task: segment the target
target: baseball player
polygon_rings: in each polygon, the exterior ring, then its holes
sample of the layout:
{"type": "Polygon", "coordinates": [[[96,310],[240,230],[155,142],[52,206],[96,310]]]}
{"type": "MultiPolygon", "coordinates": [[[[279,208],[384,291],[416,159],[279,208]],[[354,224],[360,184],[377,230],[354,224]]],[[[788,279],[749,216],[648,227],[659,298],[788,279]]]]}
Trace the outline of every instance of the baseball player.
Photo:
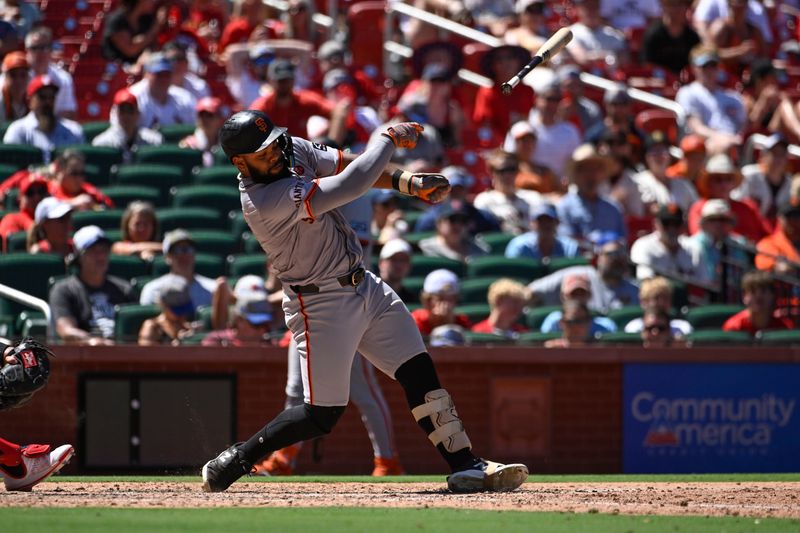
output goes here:
{"type": "MultiPolygon", "coordinates": [[[[403,473],[397,454],[394,442],[391,413],[375,375],[374,368],[361,354],[356,352],[350,374],[350,399],[360,412],[362,420],[367,430],[373,448],[374,458],[373,476],[399,475],[403,473]]],[[[371,257],[372,237],[370,229],[372,218],[372,200],[368,195],[364,195],[343,206],[340,211],[349,222],[351,227],[356,234],[363,248],[365,263],[371,257]]],[[[288,365],[285,408],[291,408],[303,404],[303,386],[299,353],[297,342],[291,341],[288,351],[288,365]]],[[[258,472],[273,475],[292,475],[296,458],[302,446],[299,442],[272,453],[268,459],[255,467],[258,472]]]]}
{"type": "MultiPolygon", "coordinates": [[[[29,338],[11,346],[0,340],[0,410],[10,409],[21,405],[29,400],[33,394],[45,386],[49,375],[49,356],[53,355],[47,347],[29,338]]],[[[0,438],[0,474],[8,491],[30,491],[33,487],[61,469],[75,453],[71,445],[63,445],[51,451],[51,445],[31,444],[22,446],[0,438]]]]}
{"type": "Polygon", "coordinates": [[[356,235],[338,208],[362,195],[371,187],[389,188],[433,202],[441,201],[450,189],[445,177],[433,174],[415,174],[387,165],[396,148],[415,148],[423,127],[416,123],[402,123],[385,126],[358,157],[347,156],[325,146],[288,136],[285,128],[274,126],[265,113],[249,110],[232,115],[223,126],[220,136],[222,148],[239,171],[239,187],[245,220],[269,257],[284,290],[283,308],[286,322],[299,348],[305,403],[285,410],[245,442],[235,444],[204,465],[202,472],[204,491],[221,492],[252,469],[252,465],[276,449],[329,433],[344,411],[350,391],[349,378],[355,351],[361,352],[374,366],[401,383],[413,415],[452,470],[447,480],[450,491],[514,490],[526,480],[529,470],[522,464],[503,465],[476,457],[449,393],[441,386],[433,362],[405,305],[391,288],[363,267],[362,250],[356,235]]]}

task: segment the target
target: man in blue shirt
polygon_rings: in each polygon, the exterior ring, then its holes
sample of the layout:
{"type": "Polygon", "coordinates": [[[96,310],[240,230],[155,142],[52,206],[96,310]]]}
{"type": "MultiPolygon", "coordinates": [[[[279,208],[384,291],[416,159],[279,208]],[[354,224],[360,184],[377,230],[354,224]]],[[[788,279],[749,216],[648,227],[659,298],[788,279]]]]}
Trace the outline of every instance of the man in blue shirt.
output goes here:
{"type": "Polygon", "coordinates": [[[608,200],[600,196],[599,188],[607,177],[611,167],[609,159],[599,154],[594,146],[587,143],[577,148],[567,166],[566,172],[572,184],[569,193],[562,198],[557,207],[559,218],[561,222],[560,233],[580,241],[586,240],[593,241],[596,235],[612,233],[622,238],[626,235],[627,231],[623,216],[619,208],[608,200]]]}
{"type": "Polygon", "coordinates": [[[527,258],[539,260],[545,257],[575,257],[578,253],[578,243],[571,238],[557,235],[559,220],[555,207],[550,203],[542,203],[530,213],[530,231],[516,237],[510,241],[505,250],[505,256],[511,258],[527,258]]]}

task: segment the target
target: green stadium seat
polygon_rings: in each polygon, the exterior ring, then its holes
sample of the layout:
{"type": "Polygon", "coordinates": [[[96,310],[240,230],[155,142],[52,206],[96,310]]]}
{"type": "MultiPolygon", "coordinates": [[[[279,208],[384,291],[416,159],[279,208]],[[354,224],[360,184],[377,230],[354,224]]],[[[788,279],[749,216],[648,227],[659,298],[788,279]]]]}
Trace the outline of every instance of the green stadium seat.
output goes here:
{"type": "Polygon", "coordinates": [[[145,276],[149,274],[151,265],[137,256],[130,256],[111,254],[108,274],[121,278],[127,281],[137,277],[145,276]]]}
{"type": "Polygon", "coordinates": [[[8,253],[12,253],[19,252],[24,253],[27,249],[26,245],[27,243],[27,232],[23,231],[15,232],[8,235],[6,241],[6,248],[8,253]]]}
{"type": "Polygon", "coordinates": [[[513,234],[501,232],[492,232],[490,233],[484,233],[477,235],[477,239],[489,247],[491,255],[502,256],[505,254],[505,250],[508,244],[515,236],[513,234]]]}
{"type": "Polygon", "coordinates": [[[135,165],[124,165],[117,167],[115,178],[115,185],[138,186],[143,186],[152,187],[158,190],[159,194],[163,196],[164,202],[168,202],[169,192],[172,187],[180,186],[188,183],[188,178],[179,166],[169,165],[147,164],[137,164],[135,165]]]}
{"type": "Polygon", "coordinates": [[[185,207],[181,208],[171,208],[157,209],[156,213],[159,225],[163,233],[179,228],[185,229],[191,231],[201,229],[212,229],[223,230],[227,229],[227,219],[219,215],[217,211],[209,208],[199,207],[185,207]]]}
{"type": "Polygon", "coordinates": [[[186,184],[191,181],[192,173],[195,168],[203,166],[203,158],[202,151],[193,149],[181,148],[175,145],[163,145],[159,146],[142,146],[136,153],[136,164],[157,164],[172,165],[180,167],[187,178],[186,184]]]}
{"type": "Polygon", "coordinates": [[[423,286],[424,282],[424,276],[419,277],[408,277],[403,280],[403,287],[411,294],[415,296],[409,301],[403,301],[407,304],[420,304],[420,298],[419,296],[423,286]]]}
{"type": "Polygon", "coordinates": [[[132,202],[137,200],[150,202],[156,207],[166,207],[169,203],[167,197],[163,197],[155,187],[143,186],[123,185],[121,186],[111,186],[102,188],[101,191],[111,199],[118,208],[125,208],[132,202]]]}
{"type": "MultiPolygon", "coordinates": [[[[463,280],[460,285],[460,303],[467,304],[478,303],[483,304],[487,303],[487,295],[490,285],[499,279],[495,277],[482,277],[480,278],[468,278],[463,280]]],[[[519,282],[524,284],[524,280],[516,279],[519,282]]]]}
{"type": "Polygon", "coordinates": [[[85,122],[81,124],[83,131],[85,140],[90,144],[96,136],[105,131],[110,127],[110,123],[105,121],[94,121],[92,122],[85,122]]]}
{"type": "Polygon", "coordinates": [[[561,310],[561,305],[551,305],[549,306],[545,306],[531,307],[527,308],[525,315],[525,323],[527,327],[534,331],[539,331],[546,317],[552,312],[561,310]]]}
{"type": "Polygon", "coordinates": [[[489,333],[466,332],[465,336],[468,345],[507,345],[514,344],[515,340],[512,338],[500,335],[489,333]]]}
{"type": "Polygon", "coordinates": [[[432,257],[420,255],[414,255],[411,259],[411,268],[409,276],[414,277],[425,276],[431,272],[438,269],[446,269],[452,271],[460,278],[464,276],[466,272],[465,266],[462,262],[446,258],[438,257],[432,257]]]}
{"type": "MultiPolygon", "coordinates": [[[[225,258],[221,256],[198,253],[195,258],[195,271],[199,274],[211,278],[216,278],[225,274],[225,258]]],[[[163,256],[159,256],[154,259],[152,267],[152,272],[155,277],[163,275],[169,272],[169,268],[163,256]]]]}
{"type": "Polygon", "coordinates": [[[263,249],[257,239],[248,231],[241,234],[241,240],[243,249],[242,251],[247,254],[264,253],[263,249]]]}
{"type": "Polygon", "coordinates": [[[266,262],[267,258],[265,253],[259,254],[245,254],[235,255],[228,257],[227,266],[228,276],[232,278],[238,278],[243,276],[252,274],[264,277],[266,273],[266,262]]]}
{"type": "Polygon", "coordinates": [[[461,314],[466,315],[473,324],[482,321],[488,317],[490,313],[490,306],[487,304],[469,304],[467,305],[460,305],[456,307],[455,312],[457,314],[461,314]]]}
{"type": "Polygon", "coordinates": [[[403,210],[403,220],[405,220],[409,228],[414,228],[417,221],[424,213],[419,211],[409,211],[403,210]]]}
{"type": "Polygon", "coordinates": [[[404,235],[403,239],[413,246],[417,246],[420,241],[436,235],[436,231],[427,231],[425,232],[411,232],[404,235]]]}
{"type": "Polygon", "coordinates": [[[223,186],[236,189],[238,170],[229,164],[226,166],[202,167],[194,170],[192,178],[192,183],[196,185],[216,185],[223,186]]]}
{"type": "Polygon", "coordinates": [[[792,330],[787,330],[765,331],[761,332],[760,337],[760,341],[762,344],[773,345],[784,345],[793,346],[800,345],[800,330],[796,329],[792,330]]]}
{"type": "Polygon", "coordinates": [[[17,169],[23,169],[33,165],[39,165],[43,163],[43,155],[41,150],[33,146],[21,144],[6,144],[0,143],[0,161],[4,164],[13,166],[17,169]]]}
{"type": "Polygon", "coordinates": [[[112,229],[120,229],[123,209],[107,209],[103,210],[76,211],[72,215],[72,223],[73,229],[77,231],[79,229],[86,226],[95,225],[105,230],[112,229]]]}
{"type": "Polygon", "coordinates": [[[213,185],[191,185],[177,188],[173,192],[173,197],[172,206],[177,208],[186,207],[205,207],[214,209],[223,217],[227,217],[231,211],[241,211],[241,205],[240,194],[237,188],[232,185],[227,186],[213,185]]]}
{"type": "Polygon", "coordinates": [[[643,311],[640,306],[627,306],[617,309],[610,310],[607,314],[607,317],[611,319],[616,325],[619,330],[623,330],[626,325],[633,319],[642,317],[643,311]]]}
{"type": "MultiPolygon", "coordinates": [[[[66,273],[65,263],[61,257],[53,254],[8,253],[0,255],[0,283],[10,286],[18,290],[46,301],[48,300],[48,279],[52,276],[62,275],[66,273]]],[[[0,315],[6,315],[17,316],[28,307],[0,297],[0,315]]]]}
{"type": "Polygon", "coordinates": [[[139,331],[145,320],[156,317],[160,313],[160,309],[158,305],[149,305],[127,304],[116,307],[117,311],[115,319],[115,327],[114,338],[117,343],[137,343],[139,331]]]}
{"type": "Polygon", "coordinates": [[[614,332],[608,332],[600,335],[597,340],[601,343],[606,344],[632,344],[641,345],[642,343],[640,333],[614,332]]]}
{"type": "Polygon", "coordinates": [[[130,283],[138,301],[142,289],[144,285],[153,280],[157,276],[149,275],[140,276],[134,277],[130,279],[130,283]]]}
{"type": "Polygon", "coordinates": [[[2,181],[9,177],[20,169],[14,164],[0,163],[0,181],[2,181]]]}
{"type": "Polygon", "coordinates": [[[224,257],[229,255],[238,253],[240,250],[240,241],[232,236],[228,231],[216,230],[193,230],[191,233],[196,245],[197,252],[218,255],[224,257]]]}
{"type": "Polygon", "coordinates": [[[547,268],[546,272],[549,274],[565,268],[576,266],[587,266],[590,264],[588,259],[579,255],[578,257],[572,257],[550,258],[543,261],[543,265],[547,268]]]}
{"type": "Polygon", "coordinates": [[[68,148],[80,151],[84,155],[86,164],[91,165],[97,168],[97,174],[90,179],[86,178],[94,185],[100,187],[111,184],[112,167],[116,165],[121,165],[123,161],[121,150],[117,148],[94,146],[90,144],[84,144],[61,147],[55,151],[58,155],[68,148]]]}
{"type": "Polygon", "coordinates": [[[247,223],[244,218],[244,215],[241,210],[236,210],[228,213],[228,217],[230,224],[230,229],[232,234],[240,239],[243,235],[243,234],[250,231],[249,227],[247,223]]]}
{"type": "Polygon", "coordinates": [[[174,124],[167,126],[162,126],[159,130],[164,139],[164,143],[174,144],[177,145],[183,138],[192,134],[196,127],[194,124],[174,124]]]}
{"type": "Polygon", "coordinates": [[[544,276],[546,272],[546,268],[539,262],[531,259],[523,258],[509,258],[497,256],[486,256],[473,259],[468,265],[467,271],[470,278],[485,277],[506,277],[524,280],[529,282],[544,276]]]}
{"type": "Polygon", "coordinates": [[[537,331],[522,333],[517,340],[517,344],[534,345],[542,345],[548,340],[560,338],[562,333],[558,332],[551,332],[545,333],[537,331]]]}
{"type": "Polygon", "coordinates": [[[743,309],[743,306],[732,304],[713,304],[689,309],[686,315],[686,319],[692,326],[696,330],[716,328],[721,328],[726,320],[743,309]]]}
{"type": "Polygon", "coordinates": [[[692,346],[705,345],[727,345],[731,344],[748,345],[752,344],[754,341],[753,337],[747,332],[735,331],[724,331],[720,329],[701,329],[694,331],[688,335],[688,340],[692,346]]]}

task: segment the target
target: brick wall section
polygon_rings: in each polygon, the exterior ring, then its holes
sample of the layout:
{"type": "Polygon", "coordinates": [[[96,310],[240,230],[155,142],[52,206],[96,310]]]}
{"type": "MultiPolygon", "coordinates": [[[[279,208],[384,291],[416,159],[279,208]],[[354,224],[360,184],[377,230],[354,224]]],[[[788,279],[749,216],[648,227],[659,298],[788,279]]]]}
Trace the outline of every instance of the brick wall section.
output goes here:
{"type": "MultiPolygon", "coordinates": [[[[443,385],[451,392],[477,453],[499,461],[517,460],[526,462],[534,473],[620,472],[621,468],[622,424],[622,363],[627,362],[800,362],[800,350],[774,349],[768,354],[750,349],[699,349],[650,352],[634,348],[597,348],[585,350],[544,350],[505,348],[441,349],[433,353],[443,385]],[[517,454],[511,457],[496,454],[492,447],[491,383],[494,378],[527,378],[550,380],[550,442],[547,455],[517,454]]],[[[135,347],[58,347],[49,386],[24,407],[0,413],[0,436],[16,442],[78,443],[78,375],[85,373],[233,373],[237,375],[238,398],[238,439],[246,439],[283,407],[286,359],[285,351],[271,348],[253,352],[246,349],[178,348],[143,348],[135,347]]],[[[306,446],[301,455],[299,473],[368,474],[372,468],[372,449],[356,408],[350,406],[335,430],[322,443],[322,461],[316,464],[311,458],[311,446],[306,446]]],[[[381,374],[379,378],[394,417],[394,430],[402,463],[409,473],[444,473],[445,465],[411,417],[400,385],[381,374]]],[[[196,446],[191,441],[175,446],[196,446]]],[[[68,471],[76,472],[76,466],[71,464],[68,471]]]]}

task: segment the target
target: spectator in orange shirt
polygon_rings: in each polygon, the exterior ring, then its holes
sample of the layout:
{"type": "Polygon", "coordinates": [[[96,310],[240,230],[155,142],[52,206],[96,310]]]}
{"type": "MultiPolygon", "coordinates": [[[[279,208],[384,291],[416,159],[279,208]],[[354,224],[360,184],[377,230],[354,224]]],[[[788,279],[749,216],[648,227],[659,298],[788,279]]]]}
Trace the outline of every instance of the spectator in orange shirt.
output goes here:
{"type": "MultiPolygon", "coordinates": [[[[308,138],[307,123],[311,116],[317,115],[330,119],[336,107],[334,103],[312,91],[295,88],[295,66],[287,59],[276,59],[270,63],[268,70],[268,78],[273,90],[253,102],[248,108],[264,112],[277,124],[288,127],[288,135],[308,138]]],[[[342,105],[347,104],[344,99],[342,105]]]]}
{"type": "Polygon", "coordinates": [[[731,192],[742,183],[742,175],[731,159],[726,154],[717,154],[709,159],[697,182],[697,188],[701,198],[693,204],[689,211],[688,218],[689,234],[695,234],[700,230],[701,214],[703,207],[709,199],[721,199],[727,201],[736,220],[734,232],[755,243],[771,233],[770,226],[752,202],[748,201],[740,201],[731,199],[731,192]]]}
{"type": "Polygon", "coordinates": [[[796,198],[784,205],[779,212],[777,230],[772,234],[759,241],[757,247],[760,254],[756,256],[755,263],[758,270],[773,271],[777,273],[797,276],[800,263],[800,201],[796,198]]]}
{"type": "Polygon", "coordinates": [[[113,202],[97,188],[85,181],[85,156],[79,151],[72,149],[65,149],[58,157],[55,162],[55,172],[49,186],[51,196],[67,202],[77,211],[93,209],[114,208],[113,202]]]}
{"type": "Polygon", "coordinates": [[[530,296],[529,292],[525,286],[508,278],[503,278],[490,285],[487,296],[491,311],[489,317],[473,326],[471,331],[479,333],[490,333],[507,337],[515,337],[528,329],[517,322],[530,296]]]}
{"type": "Polygon", "coordinates": [[[666,173],[669,178],[682,178],[686,179],[696,186],[699,176],[703,172],[706,160],[706,156],[707,152],[704,138],[695,134],[688,134],[681,140],[680,147],[683,153],[683,157],[668,168],[666,173]]]}
{"type": "Polygon", "coordinates": [[[35,209],[43,198],[49,196],[47,180],[34,174],[30,179],[23,181],[19,188],[20,194],[18,198],[19,204],[19,212],[15,212],[7,213],[0,221],[0,239],[2,239],[2,250],[6,251],[6,241],[9,235],[16,232],[27,231],[34,223],[34,219],[35,209]]]}
{"type": "Polygon", "coordinates": [[[744,275],[742,279],[743,302],[746,308],[728,319],[723,326],[723,331],[745,331],[754,336],[758,331],[792,329],[792,324],[787,318],[776,316],[774,285],[772,277],[769,273],[760,271],[751,271],[744,275]]]}
{"type": "Polygon", "coordinates": [[[566,189],[556,174],[546,166],[533,162],[533,156],[536,150],[538,138],[537,132],[527,120],[522,120],[513,125],[506,136],[504,147],[505,151],[513,153],[518,157],[519,171],[516,177],[516,185],[517,189],[532,190],[544,194],[552,194],[559,197],[566,189]]]}
{"type": "Polygon", "coordinates": [[[469,330],[472,326],[467,315],[455,314],[455,308],[458,302],[460,285],[456,274],[446,269],[440,269],[430,272],[425,278],[421,295],[422,308],[413,311],[412,316],[423,336],[429,336],[434,328],[448,324],[454,324],[469,330]]]}

